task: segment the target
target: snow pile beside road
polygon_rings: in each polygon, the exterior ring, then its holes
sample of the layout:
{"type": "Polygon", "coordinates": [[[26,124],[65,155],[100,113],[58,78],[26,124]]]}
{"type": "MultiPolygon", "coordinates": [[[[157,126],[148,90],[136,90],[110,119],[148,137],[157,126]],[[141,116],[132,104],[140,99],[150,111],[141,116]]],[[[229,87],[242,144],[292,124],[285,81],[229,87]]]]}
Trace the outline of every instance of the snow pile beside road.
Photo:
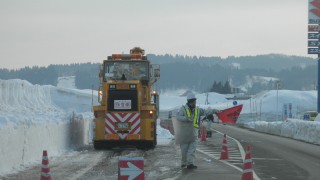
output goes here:
{"type": "MultiPolygon", "coordinates": [[[[320,144],[320,122],[306,121],[298,118],[302,116],[301,113],[308,110],[316,110],[317,91],[301,91],[279,90],[277,94],[277,90],[273,90],[264,93],[254,98],[249,101],[244,102],[243,110],[240,117],[243,116],[247,118],[245,120],[241,120],[241,124],[246,127],[253,129],[256,131],[282,136],[307,142],[316,144],[320,144]],[[289,105],[287,104],[291,103],[292,107],[291,111],[293,118],[283,121],[282,119],[285,115],[284,116],[283,104],[289,105]],[[264,121],[260,121],[261,118],[264,121]]],[[[287,113],[289,113],[290,109],[287,109],[287,113]]]]}
{"type": "Polygon", "coordinates": [[[35,124],[31,126],[26,125],[12,126],[5,126],[7,127],[0,130],[0,141],[1,147],[0,160],[0,174],[9,172],[13,170],[18,170],[31,163],[39,161],[41,157],[42,150],[48,150],[51,156],[56,156],[60,154],[66,150],[70,147],[70,138],[65,138],[69,136],[69,132],[70,126],[67,123],[63,124],[35,124]]]}
{"type": "Polygon", "coordinates": [[[268,122],[262,121],[250,122],[245,124],[245,127],[252,129],[256,131],[262,132],[275,135],[282,136],[307,142],[315,144],[320,144],[320,122],[305,121],[294,119],[288,119],[288,121],[284,121],[268,122]]]}
{"type": "Polygon", "coordinates": [[[157,141],[159,145],[167,144],[170,143],[173,138],[173,136],[170,132],[169,130],[165,129],[160,126],[160,119],[158,119],[157,122],[157,141]]]}
{"type": "Polygon", "coordinates": [[[45,86],[33,85],[26,81],[22,80],[14,79],[16,80],[0,80],[0,95],[1,99],[0,104],[0,127],[10,124],[17,125],[23,122],[24,125],[30,125],[36,123],[40,123],[54,120],[51,116],[63,116],[63,110],[52,103],[52,99],[50,93],[51,86],[45,86]]]}
{"type": "Polygon", "coordinates": [[[89,132],[90,123],[92,119],[91,106],[91,94],[80,93],[74,90],[70,89],[59,88],[51,86],[45,86],[33,85],[26,81],[16,79],[14,80],[0,80],[0,147],[0,174],[9,172],[13,169],[18,170],[31,163],[39,161],[41,158],[43,150],[48,150],[51,156],[57,156],[64,152],[81,145],[88,144],[90,140],[89,133],[82,132],[89,132]]]}

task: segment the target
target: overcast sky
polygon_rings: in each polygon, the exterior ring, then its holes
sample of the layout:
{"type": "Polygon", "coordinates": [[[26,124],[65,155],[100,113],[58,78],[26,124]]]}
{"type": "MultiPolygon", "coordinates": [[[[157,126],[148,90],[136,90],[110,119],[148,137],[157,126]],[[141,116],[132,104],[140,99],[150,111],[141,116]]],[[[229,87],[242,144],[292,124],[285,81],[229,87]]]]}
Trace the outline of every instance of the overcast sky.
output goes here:
{"type": "Polygon", "coordinates": [[[292,55],[307,56],[308,0],[156,0],[44,0],[0,0],[0,68],[19,68],[27,66],[46,66],[50,64],[64,64],[88,62],[100,62],[113,53],[128,53],[130,48],[140,45],[147,53],[158,54],[171,54],[205,56],[238,56],[277,53],[292,55]]]}

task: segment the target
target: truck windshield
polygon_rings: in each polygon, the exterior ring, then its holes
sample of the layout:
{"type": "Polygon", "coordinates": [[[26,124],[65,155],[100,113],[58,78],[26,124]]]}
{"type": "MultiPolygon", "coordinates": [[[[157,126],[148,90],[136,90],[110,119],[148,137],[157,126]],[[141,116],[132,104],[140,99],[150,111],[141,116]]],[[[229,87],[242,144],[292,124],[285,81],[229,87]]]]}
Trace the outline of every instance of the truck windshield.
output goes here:
{"type": "Polygon", "coordinates": [[[125,61],[123,62],[106,62],[104,66],[105,72],[104,77],[105,81],[114,80],[148,80],[149,78],[148,73],[148,63],[146,62],[133,62],[135,61],[129,62],[125,61]]]}

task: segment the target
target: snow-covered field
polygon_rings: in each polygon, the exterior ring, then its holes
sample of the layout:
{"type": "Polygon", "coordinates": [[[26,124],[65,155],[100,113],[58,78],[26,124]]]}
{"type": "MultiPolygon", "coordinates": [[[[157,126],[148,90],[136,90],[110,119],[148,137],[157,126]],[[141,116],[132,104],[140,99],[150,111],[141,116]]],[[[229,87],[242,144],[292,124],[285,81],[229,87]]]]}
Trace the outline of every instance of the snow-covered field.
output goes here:
{"type": "MultiPolygon", "coordinates": [[[[76,147],[91,143],[90,124],[93,117],[91,110],[92,104],[92,90],[80,90],[74,89],[74,78],[61,78],[58,87],[33,85],[26,81],[16,79],[14,80],[0,80],[0,174],[10,173],[24,168],[31,164],[40,162],[43,149],[48,151],[51,156],[58,156],[76,147]]],[[[317,91],[296,91],[280,90],[278,91],[268,91],[257,95],[249,100],[237,101],[237,104],[244,104],[242,113],[239,119],[239,125],[243,126],[267,133],[276,134],[317,144],[320,144],[320,122],[314,122],[298,120],[301,112],[308,110],[316,110],[317,91]],[[290,119],[284,120],[282,114],[283,104],[291,103],[291,113],[296,119],[290,119]]],[[[186,102],[186,97],[181,96],[186,90],[176,90],[172,91],[165,91],[160,93],[160,110],[165,111],[176,109],[186,102]]],[[[209,93],[208,100],[209,104],[205,105],[206,99],[206,95],[197,93],[198,105],[204,108],[211,108],[224,109],[233,106],[233,100],[226,100],[226,95],[214,93],[209,93]]],[[[166,130],[161,128],[158,121],[157,131],[159,144],[165,144],[172,139],[172,135],[166,130]]],[[[96,92],[94,92],[94,104],[97,104],[96,92]]]]}

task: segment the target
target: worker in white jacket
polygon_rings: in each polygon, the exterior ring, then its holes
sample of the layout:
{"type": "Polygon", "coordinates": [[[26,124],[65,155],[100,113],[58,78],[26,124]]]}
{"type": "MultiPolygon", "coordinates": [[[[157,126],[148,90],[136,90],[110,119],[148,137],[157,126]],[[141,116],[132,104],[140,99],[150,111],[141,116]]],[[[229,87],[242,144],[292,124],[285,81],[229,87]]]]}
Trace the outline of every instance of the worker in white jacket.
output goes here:
{"type": "Polygon", "coordinates": [[[196,106],[196,98],[194,94],[190,92],[187,96],[187,103],[180,108],[177,114],[177,121],[180,122],[179,125],[179,134],[176,135],[180,137],[178,137],[176,143],[180,144],[181,154],[181,167],[183,168],[187,167],[189,169],[194,169],[198,167],[194,164],[195,153],[196,149],[196,143],[198,135],[198,129],[200,125],[200,116],[201,116],[207,115],[215,113],[220,111],[219,110],[211,109],[205,110],[196,106]]]}

